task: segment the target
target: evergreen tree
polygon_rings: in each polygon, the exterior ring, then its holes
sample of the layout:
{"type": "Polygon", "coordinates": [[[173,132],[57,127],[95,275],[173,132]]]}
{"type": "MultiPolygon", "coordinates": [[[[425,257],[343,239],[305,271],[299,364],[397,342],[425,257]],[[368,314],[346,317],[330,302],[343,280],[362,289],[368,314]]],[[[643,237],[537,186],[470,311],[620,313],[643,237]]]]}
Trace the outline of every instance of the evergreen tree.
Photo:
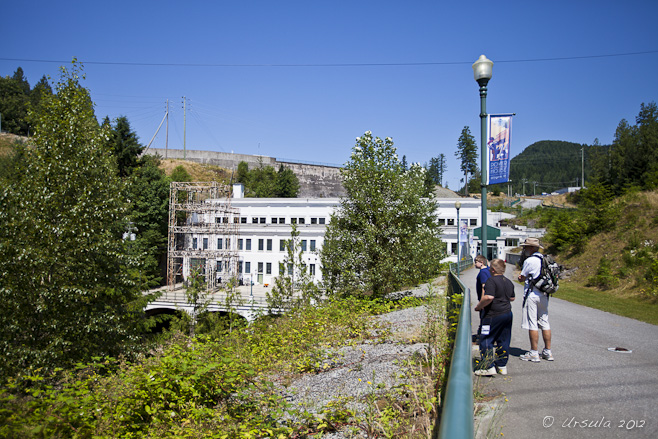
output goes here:
{"type": "Polygon", "coordinates": [[[115,125],[112,127],[109,142],[114,152],[116,158],[118,169],[118,173],[120,177],[125,177],[131,173],[133,169],[137,167],[139,163],[139,155],[143,152],[144,148],[139,142],[137,135],[131,128],[128,120],[125,116],[121,116],[116,119],[115,125]]]}
{"type": "Polygon", "coordinates": [[[468,196],[468,184],[469,180],[468,175],[473,174],[478,171],[477,160],[477,145],[475,139],[471,134],[469,126],[465,126],[462,131],[459,139],[458,140],[458,149],[454,155],[460,160],[460,168],[464,175],[464,180],[465,196],[468,196]]]}
{"type": "Polygon", "coordinates": [[[27,135],[29,130],[28,115],[29,95],[24,92],[24,84],[14,78],[8,77],[0,77],[0,113],[2,116],[2,131],[20,135],[27,135]]]}
{"type": "Polygon", "coordinates": [[[79,361],[89,360],[92,356],[117,355],[130,343],[137,326],[136,316],[143,305],[140,292],[130,280],[127,272],[133,261],[126,257],[121,237],[126,209],[113,157],[104,140],[108,134],[97,125],[88,91],[79,85],[79,67],[74,63],[70,70],[63,68],[54,96],[49,98],[35,116],[35,134],[22,178],[0,189],[0,298],[5,309],[0,315],[0,333],[1,375],[43,367],[69,366],[79,361]]]}
{"type": "Polygon", "coordinates": [[[375,139],[369,131],[358,139],[349,161],[341,171],[347,196],[341,199],[340,206],[332,216],[325,235],[325,240],[321,254],[324,278],[330,291],[346,294],[371,294],[381,296],[404,285],[412,285],[435,274],[444,255],[435,214],[436,204],[433,197],[424,198],[424,169],[415,164],[404,174],[391,138],[375,139]]]}

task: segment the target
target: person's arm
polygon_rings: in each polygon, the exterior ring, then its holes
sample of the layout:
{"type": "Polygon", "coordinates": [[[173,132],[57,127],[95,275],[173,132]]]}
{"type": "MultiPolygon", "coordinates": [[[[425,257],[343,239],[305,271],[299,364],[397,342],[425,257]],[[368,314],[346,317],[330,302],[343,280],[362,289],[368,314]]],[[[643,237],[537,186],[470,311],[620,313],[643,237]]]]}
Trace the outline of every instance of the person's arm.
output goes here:
{"type": "Polygon", "coordinates": [[[487,306],[494,300],[494,296],[484,295],[483,295],[481,299],[475,308],[475,311],[480,311],[484,309],[487,306]]]}

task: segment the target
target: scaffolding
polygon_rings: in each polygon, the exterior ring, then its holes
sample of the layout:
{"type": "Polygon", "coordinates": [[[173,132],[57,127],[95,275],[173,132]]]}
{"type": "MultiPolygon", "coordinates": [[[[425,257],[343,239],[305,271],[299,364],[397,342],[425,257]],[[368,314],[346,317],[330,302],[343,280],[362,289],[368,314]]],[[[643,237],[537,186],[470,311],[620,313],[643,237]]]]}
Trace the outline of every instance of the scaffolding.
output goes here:
{"type": "Polygon", "coordinates": [[[231,191],[229,186],[214,182],[172,182],[170,188],[168,240],[167,269],[167,287],[172,292],[180,282],[185,284],[192,270],[199,270],[204,277],[207,292],[213,292],[230,280],[238,277],[238,244],[240,217],[238,208],[231,207],[231,191]]]}

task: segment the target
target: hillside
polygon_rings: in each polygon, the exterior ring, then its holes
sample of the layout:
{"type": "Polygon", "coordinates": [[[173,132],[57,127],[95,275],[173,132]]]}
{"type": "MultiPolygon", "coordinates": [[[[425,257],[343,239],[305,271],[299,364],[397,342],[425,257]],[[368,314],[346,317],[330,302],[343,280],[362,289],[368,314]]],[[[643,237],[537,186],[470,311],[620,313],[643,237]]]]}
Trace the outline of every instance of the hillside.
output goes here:
{"type": "Polygon", "coordinates": [[[198,163],[179,159],[162,159],[159,168],[163,170],[170,177],[174,169],[179,166],[183,167],[191,177],[191,181],[216,181],[228,184],[232,181],[233,175],[232,171],[218,166],[198,163]]]}
{"type": "Polygon", "coordinates": [[[592,286],[592,278],[599,275],[600,284],[597,288],[611,292],[621,297],[638,296],[654,302],[658,300],[658,191],[650,191],[625,196],[616,200],[614,209],[616,220],[612,230],[600,233],[587,240],[580,253],[573,255],[561,255],[559,262],[574,272],[568,282],[592,286]]]}

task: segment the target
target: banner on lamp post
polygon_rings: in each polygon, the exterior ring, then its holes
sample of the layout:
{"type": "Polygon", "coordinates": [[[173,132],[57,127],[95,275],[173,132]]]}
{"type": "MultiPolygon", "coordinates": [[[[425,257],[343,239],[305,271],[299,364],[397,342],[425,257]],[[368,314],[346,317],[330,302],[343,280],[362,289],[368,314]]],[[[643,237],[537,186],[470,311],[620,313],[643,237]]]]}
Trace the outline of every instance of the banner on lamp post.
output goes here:
{"type": "Polygon", "coordinates": [[[498,115],[488,115],[487,132],[487,185],[509,182],[510,162],[510,153],[512,114],[500,114],[498,115]]]}

